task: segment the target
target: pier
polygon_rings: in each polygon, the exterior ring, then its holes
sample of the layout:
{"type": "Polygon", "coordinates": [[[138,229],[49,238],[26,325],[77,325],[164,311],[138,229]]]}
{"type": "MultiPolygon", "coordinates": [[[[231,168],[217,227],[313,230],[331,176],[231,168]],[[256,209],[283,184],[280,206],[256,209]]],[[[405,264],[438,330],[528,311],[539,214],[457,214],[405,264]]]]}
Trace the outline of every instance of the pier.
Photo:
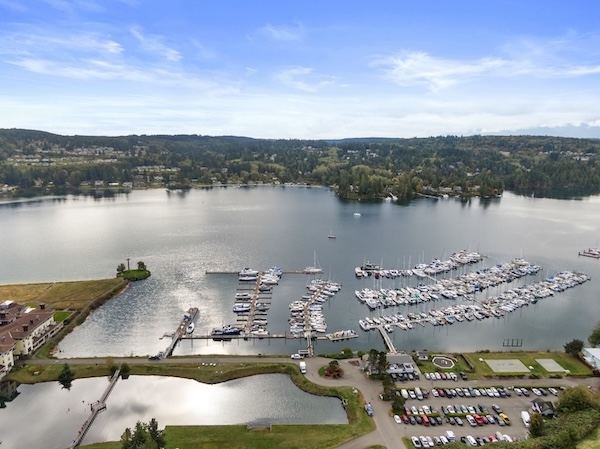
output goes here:
{"type": "MultiPolygon", "coordinates": [[[[197,317],[198,313],[198,308],[192,306],[183,317],[178,327],[174,333],[170,336],[171,340],[165,351],[161,355],[159,358],[165,358],[171,356],[176,345],[187,333],[187,327],[190,323],[195,321],[197,317]]],[[[166,333],[163,337],[167,336],[166,333]]]]}
{"type": "Polygon", "coordinates": [[[396,353],[397,351],[389,335],[386,330],[385,330],[383,325],[379,325],[375,327],[379,330],[379,331],[383,339],[386,346],[387,346],[389,354],[390,353],[396,353]]]}
{"type": "Polygon", "coordinates": [[[106,409],[106,401],[118,379],[120,374],[120,369],[117,369],[113,375],[107,387],[99,400],[90,405],[91,412],[79,431],[77,437],[73,441],[68,449],[72,449],[80,445],[93,422],[98,414],[106,409]]]}

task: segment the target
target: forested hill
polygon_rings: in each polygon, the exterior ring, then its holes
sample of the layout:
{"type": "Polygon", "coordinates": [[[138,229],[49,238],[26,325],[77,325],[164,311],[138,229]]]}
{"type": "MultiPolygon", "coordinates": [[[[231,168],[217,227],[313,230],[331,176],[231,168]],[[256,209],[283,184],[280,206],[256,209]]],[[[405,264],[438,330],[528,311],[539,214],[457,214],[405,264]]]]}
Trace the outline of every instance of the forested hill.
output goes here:
{"type": "Polygon", "coordinates": [[[38,193],[76,191],[92,187],[191,187],[196,185],[304,183],[331,186],[344,198],[376,199],[391,195],[405,200],[422,195],[495,196],[505,189],[549,196],[587,195],[600,193],[600,171],[597,158],[600,147],[600,140],[535,136],[454,136],[402,139],[378,138],[346,139],[328,141],[287,139],[273,140],[231,136],[171,135],[91,136],[63,136],[34,130],[0,129],[0,184],[5,194],[38,193]]]}

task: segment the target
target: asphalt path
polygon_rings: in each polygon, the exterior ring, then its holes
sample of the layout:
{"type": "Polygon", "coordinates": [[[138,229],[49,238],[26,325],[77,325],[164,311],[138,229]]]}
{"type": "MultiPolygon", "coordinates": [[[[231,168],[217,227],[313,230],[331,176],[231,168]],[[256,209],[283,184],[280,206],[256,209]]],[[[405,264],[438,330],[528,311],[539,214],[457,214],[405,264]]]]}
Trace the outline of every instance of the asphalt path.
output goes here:
{"type": "MultiPolygon", "coordinates": [[[[316,384],[326,386],[347,386],[355,388],[365,401],[372,404],[374,411],[373,419],[376,426],[374,431],[340,445],[337,449],[364,449],[374,445],[381,445],[389,449],[406,449],[401,439],[404,436],[410,436],[421,431],[420,425],[416,427],[396,424],[391,415],[391,407],[389,402],[382,401],[378,398],[382,388],[379,381],[370,380],[359,367],[356,359],[339,361],[345,375],[340,379],[322,378],[318,373],[320,368],[328,365],[330,359],[318,357],[304,359],[307,365],[306,378],[316,384]]],[[[471,386],[475,388],[483,386],[501,386],[510,387],[515,384],[532,387],[537,385],[546,386],[551,383],[557,386],[571,387],[579,384],[600,389],[600,378],[529,379],[487,379],[468,381],[430,381],[422,379],[404,384],[398,383],[398,387],[413,388],[417,386],[429,390],[434,387],[439,388],[449,388],[471,386]]],[[[158,364],[181,363],[191,364],[212,363],[218,364],[261,363],[299,363],[297,361],[282,357],[234,356],[195,356],[193,357],[175,357],[153,361],[149,360],[145,357],[109,357],[116,364],[158,364]]],[[[78,358],[32,359],[24,363],[41,365],[54,364],[106,364],[108,357],[78,358]]]]}

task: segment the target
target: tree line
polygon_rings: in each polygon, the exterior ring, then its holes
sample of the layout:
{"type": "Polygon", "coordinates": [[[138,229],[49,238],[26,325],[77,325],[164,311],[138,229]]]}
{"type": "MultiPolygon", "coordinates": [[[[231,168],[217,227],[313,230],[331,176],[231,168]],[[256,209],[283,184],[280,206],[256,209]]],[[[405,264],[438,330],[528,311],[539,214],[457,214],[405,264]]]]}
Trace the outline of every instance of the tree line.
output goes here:
{"type": "Polygon", "coordinates": [[[365,200],[393,196],[406,201],[420,195],[437,195],[447,192],[451,195],[488,197],[501,194],[505,189],[521,193],[549,196],[589,195],[600,193],[600,169],[597,158],[600,147],[600,140],[534,136],[453,136],[406,139],[352,139],[336,141],[255,139],[229,136],[217,137],[194,135],[141,135],[117,137],[85,136],[65,136],[29,130],[0,130],[0,185],[7,184],[30,192],[51,188],[60,191],[79,188],[86,182],[101,180],[107,183],[139,182],[150,183],[158,174],[164,183],[186,185],[300,183],[324,185],[333,188],[341,198],[365,200]],[[37,156],[49,162],[42,164],[30,162],[37,156]],[[97,148],[95,153],[77,151],[84,148],[97,148]]]}

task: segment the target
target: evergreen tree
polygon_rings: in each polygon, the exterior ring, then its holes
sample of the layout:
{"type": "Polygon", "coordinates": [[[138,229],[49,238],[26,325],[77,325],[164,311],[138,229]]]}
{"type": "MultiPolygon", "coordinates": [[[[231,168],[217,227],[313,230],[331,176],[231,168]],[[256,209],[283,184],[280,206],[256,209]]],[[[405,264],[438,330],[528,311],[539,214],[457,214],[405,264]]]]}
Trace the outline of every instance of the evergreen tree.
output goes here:
{"type": "Polygon", "coordinates": [[[70,390],[71,386],[72,386],[72,382],[74,379],[74,374],[71,369],[69,365],[65,363],[61,372],[58,377],[58,381],[64,389],[70,390]]]}

